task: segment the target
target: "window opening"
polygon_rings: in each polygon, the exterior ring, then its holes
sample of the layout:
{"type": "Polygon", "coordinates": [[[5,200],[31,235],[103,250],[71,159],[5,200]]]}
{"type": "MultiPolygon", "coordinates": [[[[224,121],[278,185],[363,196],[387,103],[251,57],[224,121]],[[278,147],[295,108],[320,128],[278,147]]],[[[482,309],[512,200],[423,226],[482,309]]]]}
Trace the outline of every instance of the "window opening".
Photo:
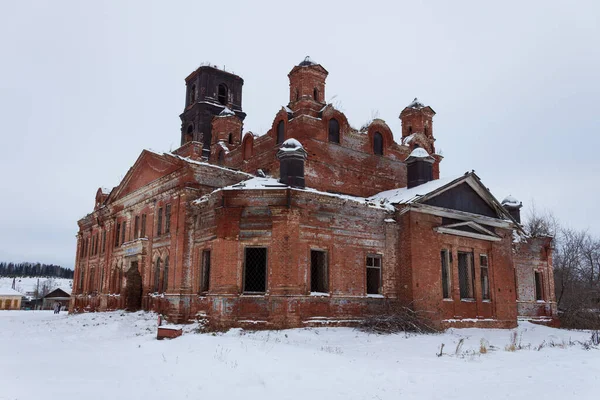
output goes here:
{"type": "Polygon", "coordinates": [[[325,293],[329,292],[328,285],[327,257],[327,253],[324,251],[315,250],[311,250],[311,279],[310,292],[316,292],[325,293]]]}
{"type": "Polygon", "coordinates": [[[162,234],[162,225],[163,219],[162,214],[163,210],[161,206],[158,211],[157,226],[157,236],[163,235],[162,234]]]}
{"type": "Polygon", "coordinates": [[[380,255],[368,255],[366,260],[367,278],[367,294],[382,294],[381,281],[381,271],[382,259],[380,255]]]}
{"type": "Polygon", "coordinates": [[[489,272],[488,257],[484,254],[480,254],[480,275],[482,295],[482,300],[490,300],[489,279],[489,272]]]}
{"type": "Polygon", "coordinates": [[[244,279],[244,292],[264,293],[266,289],[267,252],[267,248],[259,247],[247,247],[245,250],[244,279]]]}
{"type": "Polygon", "coordinates": [[[543,301],[544,299],[543,292],[542,277],[542,273],[537,271],[536,271],[534,277],[535,275],[535,292],[536,300],[539,301],[543,301]]]}
{"type": "Polygon", "coordinates": [[[169,258],[170,257],[166,256],[164,264],[163,277],[162,288],[161,292],[164,293],[168,292],[167,291],[168,285],[168,280],[169,262],[169,258]]]}
{"type": "Polygon", "coordinates": [[[228,142],[229,144],[233,144],[233,134],[231,133],[229,133],[228,138],[228,142]]]}
{"type": "Polygon", "coordinates": [[[475,298],[474,291],[474,278],[473,255],[472,253],[462,252],[458,252],[459,285],[460,289],[460,293],[461,299],[466,299],[471,300],[475,298]]]}
{"type": "Polygon", "coordinates": [[[329,120],[328,128],[329,134],[329,141],[332,142],[336,143],[340,143],[340,139],[339,124],[337,120],[333,118],[329,120]]]}
{"type": "Polygon", "coordinates": [[[140,237],[146,237],[146,214],[142,214],[141,221],[141,230],[140,237]]]}
{"type": "Polygon", "coordinates": [[[126,221],[123,221],[122,225],[121,226],[122,231],[121,232],[121,236],[122,236],[121,240],[121,244],[123,244],[125,242],[126,238],[126,221]]]}
{"type": "Polygon", "coordinates": [[[318,94],[319,96],[318,89],[316,88],[314,88],[313,93],[313,97],[315,101],[319,101],[318,94]]]}
{"type": "Polygon", "coordinates": [[[138,215],[139,216],[135,216],[134,231],[134,239],[138,239],[139,235],[139,228],[140,220],[140,216],[138,215]]]}
{"type": "Polygon", "coordinates": [[[160,273],[161,261],[160,256],[156,261],[155,267],[154,280],[154,292],[158,292],[159,288],[160,280],[160,273]]]}
{"type": "Polygon", "coordinates": [[[196,85],[192,85],[190,91],[190,104],[195,102],[196,98],[196,85]]]}
{"type": "Polygon", "coordinates": [[[285,131],[284,133],[285,126],[283,121],[279,121],[279,122],[277,126],[277,144],[279,144],[283,143],[285,136],[285,131]]]}
{"type": "Polygon", "coordinates": [[[223,105],[227,105],[228,95],[228,89],[226,85],[224,84],[219,84],[218,89],[218,99],[219,103],[223,105]]]}
{"type": "Polygon", "coordinates": [[[379,155],[383,155],[383,137],[380,132],[376,132],[374,135],[373,140],[373,148],[374,154],[379,155]]]}
{"type": "Polygon", "coordinates": [[[451,299],[451,283],[450,252],[446,248],[441,251],[441,263],[442,283],[443,299],[451,299]]]}
{"type": "Polygon", "coordinates": [[[165,234],[171,233],[170,232],[171,212],[171,204],[167,204],[165,207],[165,228],[164,230],[165,234]]]}
{"type": "Polygon", "coordinates": [[[209,250],[202,250],[202,257],[201,264],[202,262],[201,275],[201,279],[200,292],[209,292],[210,283],[211,251],[209,250]]]}

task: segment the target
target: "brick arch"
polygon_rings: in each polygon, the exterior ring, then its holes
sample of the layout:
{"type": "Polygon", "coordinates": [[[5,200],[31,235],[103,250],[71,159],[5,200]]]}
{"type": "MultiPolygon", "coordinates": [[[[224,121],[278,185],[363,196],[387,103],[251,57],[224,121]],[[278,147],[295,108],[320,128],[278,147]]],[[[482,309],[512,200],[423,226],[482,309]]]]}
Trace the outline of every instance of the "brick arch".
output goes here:
{"type": "Polygon", "coordinates": [[[324,128],[325,135],[325,139],[327,142],[328,138],[329,122],[332,119],[336,119],[339,124],[340,142],[338,143],[342,144],[344,140],[345,136],[351,129],[350,125],[344,113],[336,109],[330,104],[323,111],[322,116],[322,120],[324,128]]]}
{"type": "Polygon", "coordinates": [[[395,142],[394,141],[392,132],[388,125],[382,119],[376,119],[369,125],[367,134],[368,136],[368,140],[367,147],[365,151],[372,154],[374,147],[374,137],[376,132],[378,132],[382,135],[383,141],[383,154],[386,155],[390,148],[395,142]]]}

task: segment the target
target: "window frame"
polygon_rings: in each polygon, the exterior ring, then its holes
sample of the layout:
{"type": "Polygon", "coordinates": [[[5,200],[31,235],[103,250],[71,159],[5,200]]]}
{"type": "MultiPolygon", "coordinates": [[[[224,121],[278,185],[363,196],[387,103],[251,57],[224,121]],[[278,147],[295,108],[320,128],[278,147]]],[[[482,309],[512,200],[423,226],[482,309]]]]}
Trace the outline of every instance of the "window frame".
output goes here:
{"type": "Polygon", "coordinates": [[[210,271],[211,267],[212,257],[211,249],[202,249],[200,253],[201,261],[200,259],[201,264],[200,273],[200,278],[199,293],[208,293],[210,290],[210,271]]]}
{"type": "Polygon", "coordinates": [[[330,118],[328,122],[328,140],[331,144],[332,143],[340,144],[341,140],[340,130],[340,126],[339,121],[335,118],[330,118]],[[336,128],[337,132],[333,132],[334,140],[332,140],[332,122],[336,128]]]}
{"type": "Polygon", "coordinates": [[[376,253],[368,253],[365,258],[365,293],[367,296],[378,295],[383,295],[383,255],[376,253]],[[369,293],[369,276],[368,272],[369,268],[374,269],[379,269],[378,289],[377,293],[369,293]],[[379,259],[379,267],[373,266],[369,266],[369,259],[379,259]]]}
{"type": "Polygon", "coordinates": [[[474,256],[473,251],[467,251],[459,250],[457,253],[457,264],[459,275],[459,287],[460,297],[461,301],[465,301],[468,302],[476,300],[475,279],[474,256]],[[462,254],[466,255],[467,262],[466,269],[467,278],[470,283],[470,297],[463,297],[463,291],[461,275],[460,270],[460,255],[462,254]]]}
{"type": "Polygon", "coordinates": [[[329,281],[330,283],[329,270],[329,253],[326,249],[318,248],[310,248],[309,251],[310,262],[309,293],[330,293],[330,288],[329,281]],[[321,284],[325,290],[313,290],[313,277],[314,279],[313,270],[313,252],[317,253],[322,253],[324,261],[324,273],[321,274],[324,280],[321,284]]]}
{"type": "Polygon", "coordinates": [[[163,208],[162,206],[158,208],[157,223],[157,232],[156,236],[161,236],[163,232],[162,230],[163,216],[162,217],[163,212],[163,208]]]}
{"type": "Polygon", "coordinates": [[[538,270],[534,270],[534,280],[535,300],[538,302],[544,302],[545,300],[544,286],[543,283],[544,281],[542,272],[538,270]],[[539,281],[538,279],[539,276],[539,281]]]}
{"type": "Polygon", "coordinates": [[[165,213],[164,220],[165,218],[164,225],[164,233],[165,235],[170,234],[171,216],[171,205],[170,203],[165,205],[165,213]]]}
{"type": "Polygon", "coordinates": [[[384,138],[382,133],[378,131],[376,131],[373,135],[373,151],[374,155],[384,156],[384,138]],[[380,147],[378,147],[378,138],[379,138],[381,139],[380,143],[380,147]]]}
{"type": "Polygon", "coordinates": [[[489,258],[488,254],[480,253],[479,256],[480,274],[481,296],[483,301],[487,302],[491,301],[491,288],[489,274],[489,258]],[[485,265],[481,262],[485,259],[485,265]]]}
{"type": "Polygon", "coordinates": [[[441,274],[442,296],[443,300],[449,301],[453,299],[452,286],[452,253],[451,249],[445,248],[440,250],[441,266],[441,274]],[[444,272],[446,275],[446,282],[444,282],[444,272]]]}

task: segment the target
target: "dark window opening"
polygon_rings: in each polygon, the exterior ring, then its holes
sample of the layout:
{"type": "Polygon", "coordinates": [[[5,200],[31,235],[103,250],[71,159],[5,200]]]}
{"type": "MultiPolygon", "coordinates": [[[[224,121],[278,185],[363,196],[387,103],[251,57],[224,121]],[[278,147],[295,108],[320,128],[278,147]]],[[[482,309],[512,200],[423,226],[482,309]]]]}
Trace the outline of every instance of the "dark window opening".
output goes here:
{"type": "Polygon", "coordinates": [[[80,271],[78,283],[78,288],[80,291],[81,292],[83,288],[84,278],[84,270],[82,269],[80,269],[80,271]]]}
{"type": "Polygon", "coordinates": [[[319,98],[318,94],[319,96],[318,89],[316,88],[314,88],[313,93],[313,97],[315,101],[319,101],[319,98]]]}
{"type": "Polygon", "coordinates": [[[170,232],[171,212],[171,204],[167,204],[165,208],[165,228],[164,230],[165,234],[171,233],[170,232]]]}
{"type": "Polygon", "coordinates": [[[411,134],[412,134],[412,126],[408,126],[408,133],[411,134]]]}
{"type": "Polygon", "coordinates": [[[162,213],[163,210],[161,206],[158,211],[157,226],[157,236],[163,235],[162,234],[162,224],[163,220],[162,213]]]}
{"type": "Polygon", "coordinates": [[[474,290],[474,277],[473,254],[465,252],[458,252],[458,261],[459,281],[460,293],[461,299],[466,299],[470,300],[474,299],[475,295],[474,290]]]}
{"type": "Polygon", "coordinates": [[[153,291],[158,293],[160,281],[160,274],[161,260],[159,257],[156,261],[155,267],[154,278],[154,286],[153,291]]]}
{"type": "Polygon", "coordinates": [[[202,258],[201,279],[200,292],[204,293],[209,291],[210,284],[211,250],[203,250],[202,254],[202,258]]]}
{"type": "Polygon", "coordinates": [[[297,88],[295,91],[295,99],[297,102],[300,98],[299,90],[297,88]]]}
{"type": "Polygon", "coordinates": [[[194,103],[196,99],[196,86],[194,85],[192,85],[190,89],[190,104],[194,103]]]}
{"type": "Polygon", "coordinates": [[[228,138],[228,142],[229,144],[233,144],[233,134],[231,133],[229,133],[228,138]]]}
{"type": "Polygon", "coordinates": [[[121,244],[123,244],[126,240],[126,221],[123,221],[122,225],[121,226],[122,230],[121,235],[122,236],[121,240],[121,244]]]}
{"type": "Polygon", "coordinates": [[[193,129],[194,131],[193,125],[189,125],[186,131],[185,142],[189,142],[193,140],[193,129]]]}
{"type": "Polygon", "coordinates": [[[163,276],[162,286],[161,293],[165,293],[167,292],[168,284],[168,279],[169,263],[169,259],[168,255],[165,259],[164,265],[163,276]]]}
{"type": "Polygon", "coordinates": [[[114,247],[118,247],[119,246],[120,234],[120,223],[117,223],[115,235],[115,240],[114,247]]]}
{"type": "Polygon", "coordinates": [[[139,237],[139,229],[140,219],[139,215],[137,216],[135,216],[134,229],[134,239],[138,239],[139,237]]]}
{"type": "Polygon", "coordinates": [[[382,294],[381,280],[381,273],[382,259],[380,255],[369,255],[366,260],[366,264],[367,274],[366,278],[367,294],[382,294]]]}
{"type": "Polygon", "coordinates": [[[535,278],[535,292],[536,300],[539,301],[543,301],[544,299],[543,292],[542,277],[542,273],[536,271],[534,276],[535,278]]]}
{"type": "Polygon", "coordinates": [[[249,247],[245,249],[244,278],[244,287],[242,291],[252,293],[264,293],[266,290],[267,253],[267,248],[249,247]]]}
{"type": "Polygon", "coordinates": [[[443,298],[447,299],[451,298],[451,283],[450,252],[446,249],[441,250],[441,260],[442,284],[443,298]]]}
{"type": "Polygon", "coordinates": [[[101,253],[104,254],[106,246],[106,238],[107,234],[106,229],[104,229],[102,235],[102,240],[101,253]]]}
{"type": "Polygon", "coordinates": [[[481,253],[480,258],[480,278],[481,282],[482,300],[490,300],[489,272],[488,259],[487,255],[481,253]]]}
{"type": "Polygon", "coordinates": [[[284,133],[285,127],[284,122],[280,120],[277,126],[277,144],[279,144],[283,143],[285,136],[285,131],[284,133]]]}
{"type": "Polygon", "coordinates": [[[311,282],[310,291],[313,292],[327,293],[329,291],[328,286],[327,256],[327,252],[316,250],[311,250],[311,282]]]}
{"type": "Polygon", "coordinates": [[[340,143],[340,134],[339,130],[340,130],[338,121],[333,118],[329,120],[328,128],[329,138],[329,142],[340,143]]]}
{"type": "Polygon", "coordinates": [[[141,230],[140,237],[146,237],[146,214],[142,214],[141,221],[141,230]]]}
{"type": "Polygon", "coordinates": [[[374,135],[373,140],[373,148],[374,154],[379,155],[383,155],[383,137],[380,132],[376,132],[374,135]]]}
{"type": "Polygon", "coordinates": [[[219,103],[223,105],[227,105],[228,99],[228,89],[226,85],[224,84],[219,84],[218,89],[218,99],[219,103]]]}

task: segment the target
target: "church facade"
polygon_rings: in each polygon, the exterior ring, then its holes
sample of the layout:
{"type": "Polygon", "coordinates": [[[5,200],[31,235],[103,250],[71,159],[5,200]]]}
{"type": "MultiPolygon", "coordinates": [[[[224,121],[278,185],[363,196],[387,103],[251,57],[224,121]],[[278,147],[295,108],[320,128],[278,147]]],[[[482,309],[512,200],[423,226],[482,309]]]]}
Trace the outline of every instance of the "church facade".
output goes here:
{"type": "Polygon", "coordinates": [[[242,78],[212,66],[202,66],[186,78],[186,98],[181,120],[181,147],[169,154],[144,150],[119,185],[111,190],[97,190],[94,210],[78,222],[79,228],[71,312],[136,309],[156,310],[177,323],[202,318],[215,327],[283,328],[355,323],[366,316],[384,312],[393,304],[409,305],[428,314],[439,326],[515,327],[518,317],[553,321],[556,315],[551,256],[551,240],[525,238],[515,243],[521,232],[519,215],[520,203],[510,197],[499,203],[474,172],[440,180],[441,155],[436,152],[433,128],[434,110],[415,99],[400,114],[402,129],[397,142],[387,123],[377,118],[359,129],[350,126],[344,114],[324,101],[327,69],[307,58],[289,72],[289,102],[276,113],[270,130],[261,136],[243,131],[242,78]]]}

